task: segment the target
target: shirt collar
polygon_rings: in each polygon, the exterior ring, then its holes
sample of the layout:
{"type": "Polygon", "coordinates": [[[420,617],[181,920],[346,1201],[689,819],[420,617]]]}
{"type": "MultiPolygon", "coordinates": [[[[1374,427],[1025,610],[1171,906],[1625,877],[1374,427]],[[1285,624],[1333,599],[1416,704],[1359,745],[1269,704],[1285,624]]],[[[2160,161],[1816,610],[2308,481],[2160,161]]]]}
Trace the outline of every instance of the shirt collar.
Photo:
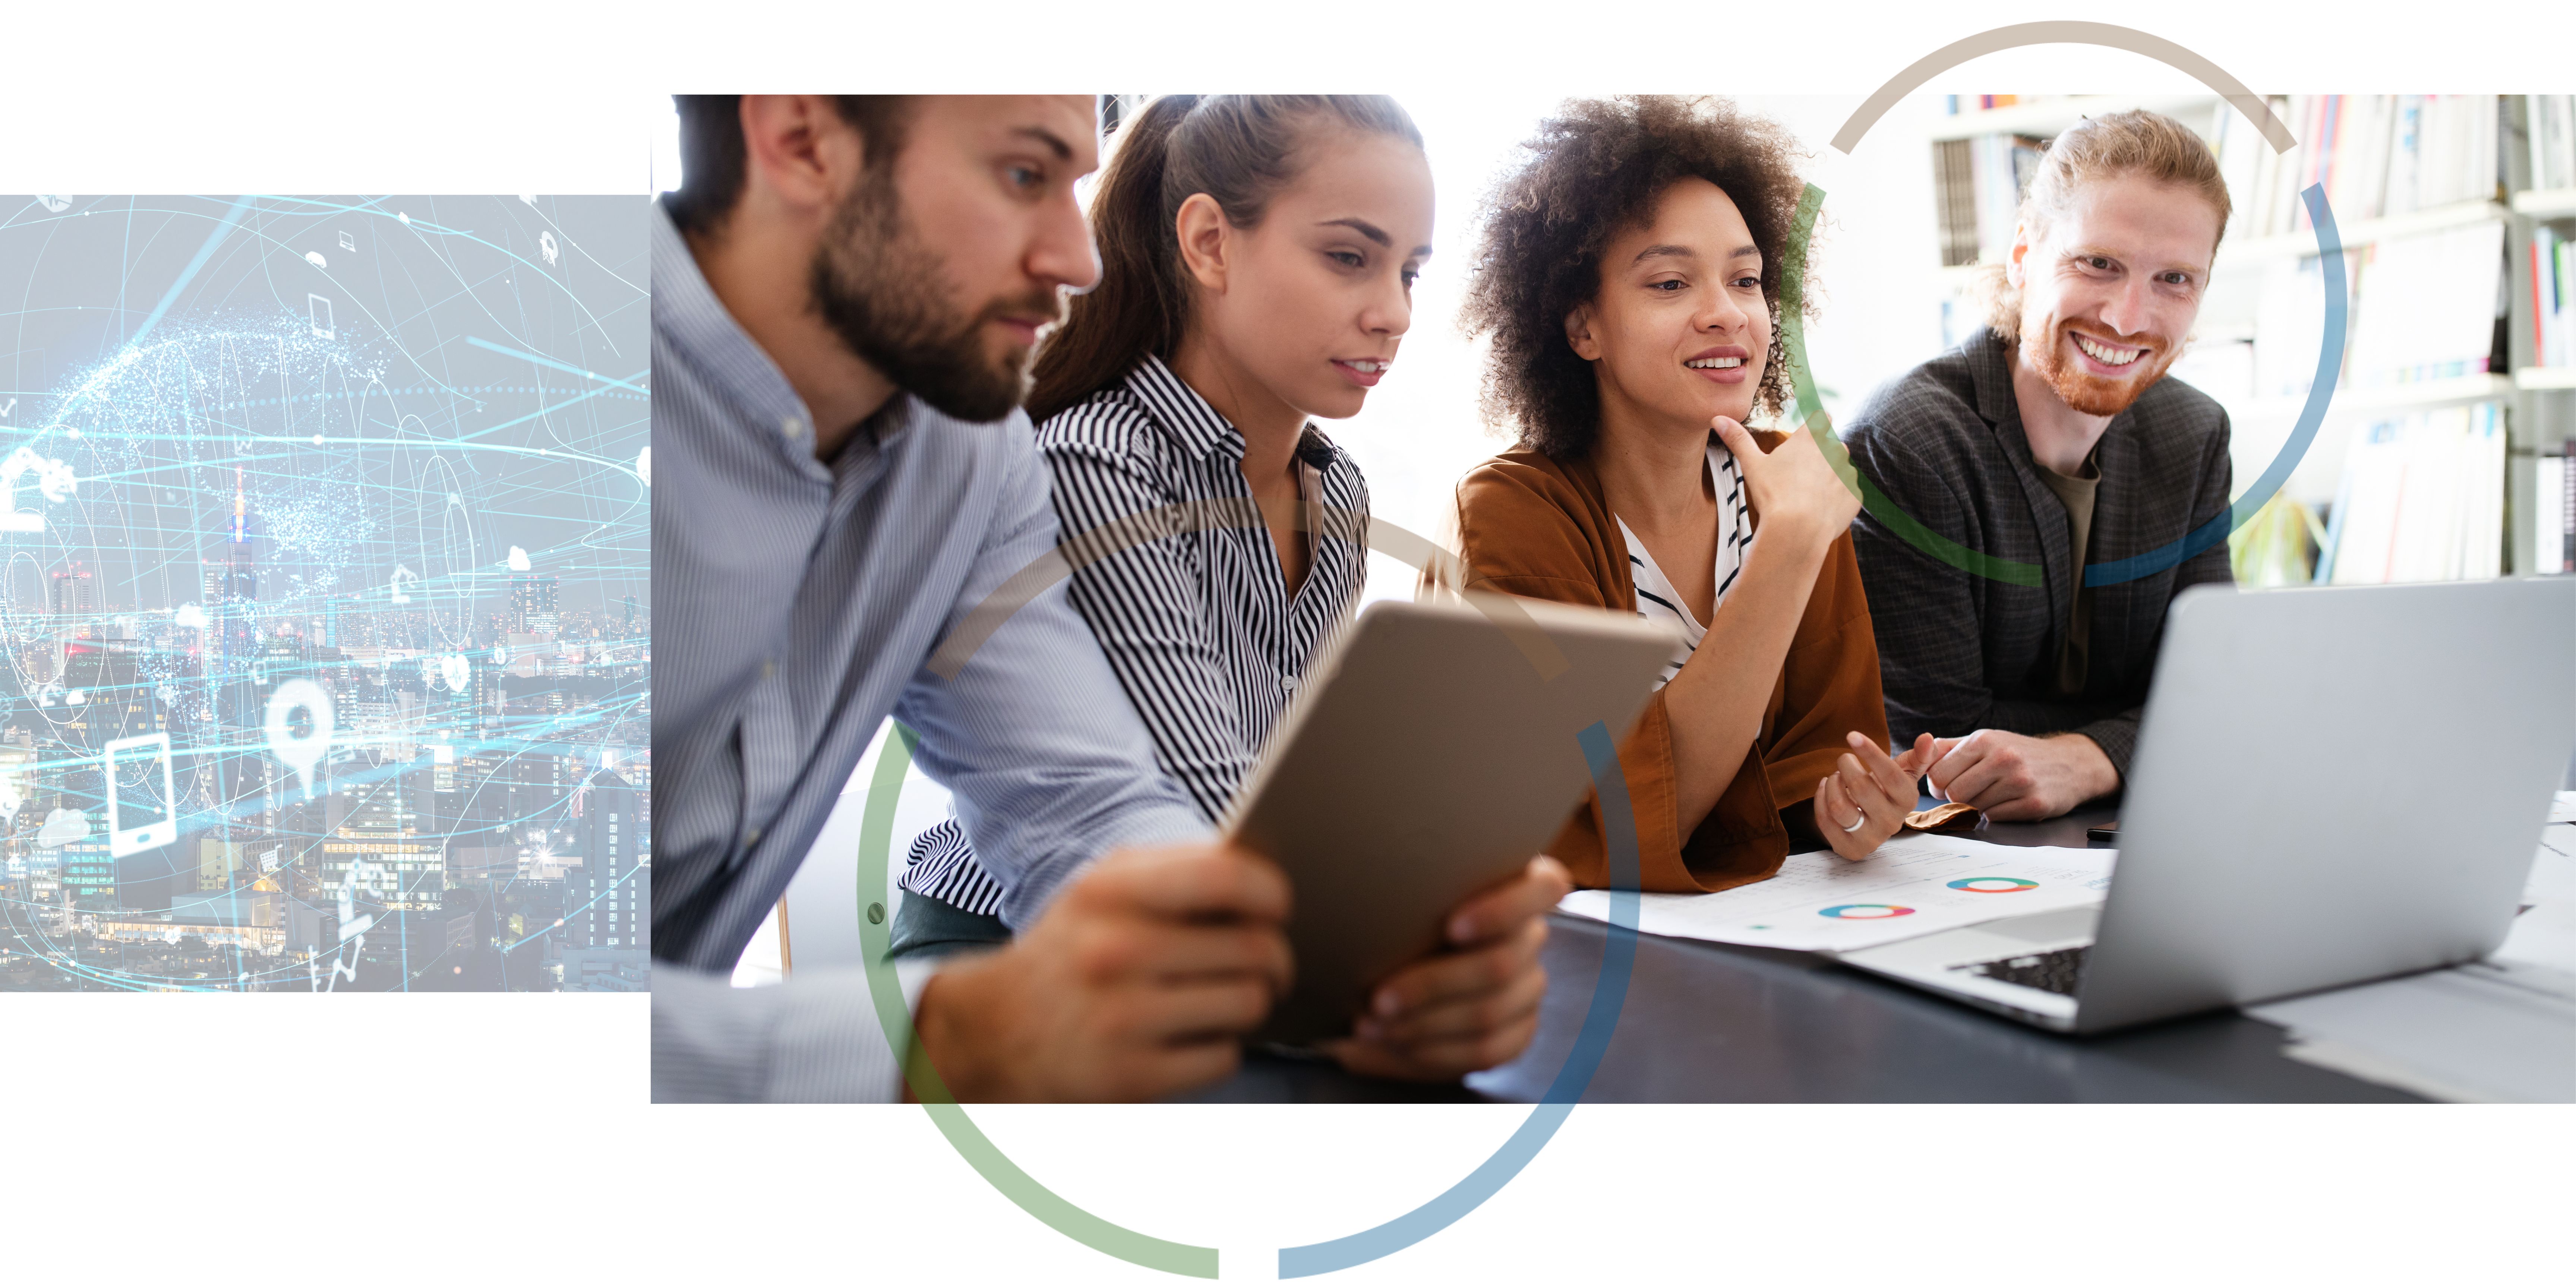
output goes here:
{"type": "Polygon", "coordinates": [[[1244,449],[1242,434],[1166,365],[1159,357],[1149,354],[1126,376],[1125,387],[1142,401],[1153,418],[1195,460],[1221,448],[1239,458],[1244,449]]]}
{"type": "MultiPolygon", "coordinates": [[[[652,316],[654,331],[694,366],[709,386],[741,415],[745,427],[762,433],[805,473],[827,481],[833,470],[813,456],[811,413],[775,362],[742,328],[711,290],[686,242],[661,201],[655,201],[649,218],[652,262],[652,316]]],[[[843,451],[844,462],[885,446],[914,419],[909,405],[888,410],[879,422],[884,432],[874,440],[863,435],[843,451]]],[[[909,394],[897,393],[897,398],[909,404],[909,394]]]]}
{"type": "Polygon", "coordinates": [[[2017,359],[2013,343],[1989,328],[1980,327],[1978,333],[1967,345],[1967,357],[1979,414],[1995,426],[2019,426],[2018,406],[2013,384],[2012,366],[2017,359]]]}
{"type": "MultiPolygon", "coordinates": [[[[1142,401],[1151,415],[1195,460],[1221,449],[1239,459],[1245,449],[1241,432],[1156,356],[1149,354],[1126,376],[1125,388],[1142,401]]],[[[1302,461],[1319,469],[1330,468],[1337,456],[1330,439],[1310,423],[1303,427],[1297,454],[1302,461]]]]}

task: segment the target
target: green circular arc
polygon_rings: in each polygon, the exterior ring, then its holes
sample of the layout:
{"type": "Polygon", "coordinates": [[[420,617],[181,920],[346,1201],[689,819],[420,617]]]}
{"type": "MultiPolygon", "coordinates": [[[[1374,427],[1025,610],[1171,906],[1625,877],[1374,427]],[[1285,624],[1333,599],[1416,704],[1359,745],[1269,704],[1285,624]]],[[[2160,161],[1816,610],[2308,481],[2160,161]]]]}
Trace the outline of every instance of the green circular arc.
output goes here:
{"type": "Polygon", "coordinates": [[[1804,274],[1814,227],[1825,193],[1812,183],[1805,186],[1789,241],[1780,322],[1798,424],[1814,437],[1834,471],[1861,500],[1866,512],[1908,543],[1954,567],[1975,575],[2016,585],[2039,586],[2045,583],[2043,565],[2004,559],[1967,548],[1916,521],[1854,466],[1848,450],[1833,433],[1811,374],[1803,343],[1804,274]]]}
{"type": "Polygon", "coordinates": [[[1154,1270],[1211,1280],[1218,1277],[1219,1250],[1156,1238],[1098,1217],[1052,1191],[1012,1162],[965,1113],[917,1043],[896,970],[883,959],[890,946],[891,926],[864,916],[868,892],[885,889],[895,804],[918,737],[897,723],[888,733],[871,780],[862,816],[857,868],[858,918],[865,972],[878,1019],[904,1056],[904,1077],[948,1143],[992,1186],[1019,1207],[1066,1236],[1109,1255],[1154,1270]]]}

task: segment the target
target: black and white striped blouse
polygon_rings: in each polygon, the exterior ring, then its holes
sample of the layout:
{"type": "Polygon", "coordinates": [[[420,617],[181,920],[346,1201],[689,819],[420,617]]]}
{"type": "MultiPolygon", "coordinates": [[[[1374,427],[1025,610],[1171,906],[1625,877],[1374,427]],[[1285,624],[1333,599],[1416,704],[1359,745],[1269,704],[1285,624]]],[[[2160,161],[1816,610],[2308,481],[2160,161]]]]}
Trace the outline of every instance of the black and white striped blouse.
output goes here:
{"type": "MultiPolygon", "coordinates": [[[[1353,615],[1365,575],[1367,490],[1353,459],[1309,424],[1298,447],[1310,533],[1309,574],[1292,601],[1270,535],[1250,508],[1242,435],[1161,361],[1150,356],[1122,382],[1053,417],[1036,429],[1037,444],[1052,473],[1054,504],[1075,564],[1069,597],[1093,630],[1154,740],[1161,767],[1185,788],[1211,823],[1221,818],[1309,663],[1353,615]],[[1198,502],[1178,531],[1084,562],[1079,539],[1109,523],[1198,502]]],[[[1004,890],[976,859],[962,826],[952,817],[914,840],[901,887],[988,915],[1000,908],[1004,890]]]]}
{"type": "MultiPolygon", "coordinates": [[[[1712,435],[1705,455],[1718,506],[1718,541],[1715,548],[1713,608],[1722,604],[1739,573],[1753,534],[1742,471],[1730,451],[1712,435]]],[[[1682,631],[1682,647],[1665,666],[1657,682],[1658,689],[1675,678],[1704,638],[1709,624],[1700,622],[1686,606],[1685,598],[1623,519],[1617,522],[1628,553],[1639,617],[1675,623],[1682,631]]]]}

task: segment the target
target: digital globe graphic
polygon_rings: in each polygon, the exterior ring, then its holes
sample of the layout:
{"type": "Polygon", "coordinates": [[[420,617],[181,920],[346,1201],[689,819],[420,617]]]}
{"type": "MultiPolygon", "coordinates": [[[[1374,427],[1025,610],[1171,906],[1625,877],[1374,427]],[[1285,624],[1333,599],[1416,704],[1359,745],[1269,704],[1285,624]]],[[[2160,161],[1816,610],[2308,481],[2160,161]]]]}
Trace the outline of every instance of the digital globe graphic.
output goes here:
{"type": "Polygon", "coordinates": [[[650,727],[648,281],[643,201],[632,197],[46,197],[0,198],[0,798],[0,991],[604,991],[648,988],[650,727]]]}

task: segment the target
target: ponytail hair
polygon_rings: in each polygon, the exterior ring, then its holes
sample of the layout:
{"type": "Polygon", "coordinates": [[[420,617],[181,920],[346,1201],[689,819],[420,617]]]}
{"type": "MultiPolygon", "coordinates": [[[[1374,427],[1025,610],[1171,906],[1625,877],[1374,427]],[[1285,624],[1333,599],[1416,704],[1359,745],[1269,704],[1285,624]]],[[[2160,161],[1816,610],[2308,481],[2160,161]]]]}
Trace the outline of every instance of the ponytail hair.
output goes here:
{"type": "Polygon", "coordinates": [[[1067,317],[1036,353],[1027,405],[1032,422],[1040,423],[1121,380],[1147,356],[1170,358],[1184,334],[1190,299],[1176,231],[1178,209],[1192,194],[1207,193],[1236,228],[1256,227],[1271,200],[1310,159],[1299,153],[1314,124],[1326,120],[1422,146],[1421,134],[1403,109],[1387,96],[1301,95],[1166,95],[1157,97],[1121,126],[1091,202],[1092,232],[1101,257],[1100,284],[1071,300],[1067,317]]]}

